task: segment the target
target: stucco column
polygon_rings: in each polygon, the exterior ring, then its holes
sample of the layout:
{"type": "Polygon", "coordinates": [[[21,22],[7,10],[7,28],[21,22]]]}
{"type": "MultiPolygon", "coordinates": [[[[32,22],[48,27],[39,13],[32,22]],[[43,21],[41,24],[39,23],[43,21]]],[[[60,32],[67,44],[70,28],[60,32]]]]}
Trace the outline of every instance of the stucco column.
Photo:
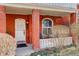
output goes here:
{"type": "Polygon", "coordinates": [[[40,18],[39,10],[35,9],[33,9],[32,12],[32,45],[34,50],[35,48],[35,50],[40,48],[40,42],[39,44],[40,40],[39,42],[40,38],[40,35],[39,30],[40,26],[39,21],[40,23],[40,19],[39,16],[40,18]]]}
{"type": "Polygon", "coordinates": [[[5,33],[6,31],[6,16],[5,11],[5,7],[0,5],[0,32],[5,33]]]}

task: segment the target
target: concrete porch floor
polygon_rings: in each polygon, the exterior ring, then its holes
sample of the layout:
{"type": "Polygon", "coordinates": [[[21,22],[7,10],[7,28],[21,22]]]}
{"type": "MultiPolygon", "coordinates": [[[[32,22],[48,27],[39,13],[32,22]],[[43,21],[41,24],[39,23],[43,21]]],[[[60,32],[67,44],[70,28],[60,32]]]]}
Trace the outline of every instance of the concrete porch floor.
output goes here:
{"type": "Polygon", "coordinates": [[[25,47],[17,48],[16,51],[16,56],[28,56],[35,51],[32,49],[32,46],[27,46],[29,47],[25,47]]]}

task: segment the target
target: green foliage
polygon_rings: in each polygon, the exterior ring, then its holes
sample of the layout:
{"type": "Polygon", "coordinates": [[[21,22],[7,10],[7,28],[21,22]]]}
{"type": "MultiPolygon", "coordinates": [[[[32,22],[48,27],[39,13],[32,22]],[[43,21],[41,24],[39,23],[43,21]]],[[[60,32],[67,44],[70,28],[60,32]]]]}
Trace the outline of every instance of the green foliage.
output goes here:
{"type": "Polygon", "coordinates": [[[37,55],[44,56],[49,56],[53,54],[55,56],[57,56],[60,51],[58,48],[48,48],[50,49],[46,49],[36,52],[32,53],[31,56],[39,56],[37,55]]]}
{"type": "Polygon", "coordinates": [[[0,33],[0,56],[9,56],[7,55],[11,56],[15,55],[15,54],[16,50],[15,52],[16,48],[16,42],[14,38],[10,35],[5,33],[0,33]]]}
{"type": "Polygon", "coordinates": [[[31,56],[39,56],[37,55],[43,56],[47,56],[48,52],[47,54],[47,51],[41,51],[33,53],[32,52],[31,56]]]}
{"type": "Polygon", "coordinates": [[[72,24],[71,27],[71,31],[77,35],[79,36],[79,24],[72,24]]]}
{"type": "Polygon", "coordinates": [[[79,48],[73,47],[69,48],[67,48],[63,50],[60,51],[60,56],[79,56],[79,48]]]}
{"type": "Polygon", "coordinates": [[[72,46],[74,45],[68,45],[70,46],[66,46],[66,47],[62,49],[58,48],[53,47],[55,48],[50,48],[42,50],[41,50],[37,52],[32,53],[31,56],[39,56],[37,55],[44,56],[79,56],[79,48],[72,46]]]}

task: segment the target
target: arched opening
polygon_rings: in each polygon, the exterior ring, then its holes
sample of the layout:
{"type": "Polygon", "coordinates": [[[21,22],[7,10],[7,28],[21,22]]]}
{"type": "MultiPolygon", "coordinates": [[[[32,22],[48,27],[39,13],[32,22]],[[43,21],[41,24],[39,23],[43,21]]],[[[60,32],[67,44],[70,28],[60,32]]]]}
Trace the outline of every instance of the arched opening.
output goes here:
{"type": "Polygon", "coordinates": [[[52,38],[52,30],[53,24],[53,20],[49,18],[44,18],[42,21],[42,38],[52,38]]]}
{"type": "Polygon", "coordinates": [[[24,19],[20,18],[16,19],[15,20],[15,38],[17,42],[17,45],[21,46],[22,45],[26,45],[26,21],[24,19]]]}

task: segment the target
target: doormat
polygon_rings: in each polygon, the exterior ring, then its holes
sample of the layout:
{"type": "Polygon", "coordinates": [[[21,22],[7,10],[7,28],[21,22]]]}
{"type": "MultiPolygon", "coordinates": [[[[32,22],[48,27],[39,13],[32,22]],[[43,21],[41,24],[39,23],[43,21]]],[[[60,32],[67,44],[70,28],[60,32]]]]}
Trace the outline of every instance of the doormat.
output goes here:
{"type": "Polygon", "coordinates": [[[19,44],[18,43],[17,48],[26,47],[28,46],[25,44],[19,44]]]}

